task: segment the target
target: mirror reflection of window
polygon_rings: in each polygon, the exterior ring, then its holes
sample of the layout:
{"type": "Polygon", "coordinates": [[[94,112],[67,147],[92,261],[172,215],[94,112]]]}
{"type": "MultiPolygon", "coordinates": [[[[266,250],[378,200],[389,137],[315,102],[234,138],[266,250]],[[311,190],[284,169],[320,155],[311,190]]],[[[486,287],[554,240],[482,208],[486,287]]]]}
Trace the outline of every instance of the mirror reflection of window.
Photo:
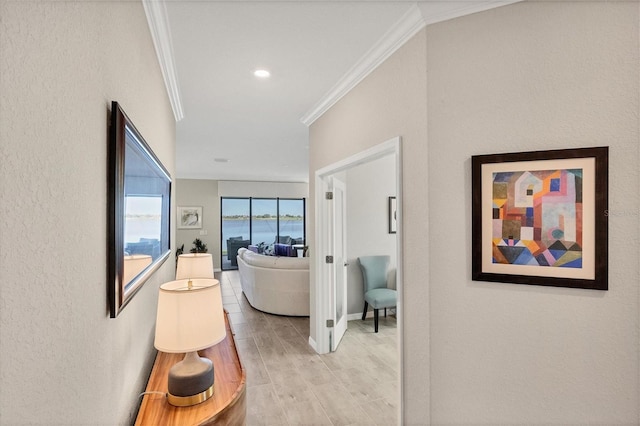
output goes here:
{"type": "Polygon", "coordinates": [[[158,258],[161,253],[161,248],[160,244],[161,236],[162,214],[162,196],[125,196],[125,203],[124,246],[125,255],[147,255],[154,259],[158,258]]]}
{"type": "Polygon", "coordinates": [[[162,231],[167,225],[162,221],[168,221],[168,212],[169,200],[163,197],[162,193],[169,194],[169,183],[161,170],[151,166],[149,156],[130,128],[126,127],[125,131],[126,147],[125,175],[124,224],[124,265],[123,282],[127,285],[168,250],[168,233],[162,231]]]}

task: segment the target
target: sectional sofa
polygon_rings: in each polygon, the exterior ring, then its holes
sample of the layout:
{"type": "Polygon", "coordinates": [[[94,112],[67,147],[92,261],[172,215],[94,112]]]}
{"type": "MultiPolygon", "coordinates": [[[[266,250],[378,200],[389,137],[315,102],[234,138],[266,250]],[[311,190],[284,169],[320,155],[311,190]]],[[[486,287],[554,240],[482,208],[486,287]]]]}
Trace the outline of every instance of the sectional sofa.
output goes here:
{"type": "Polygon", "coordinates": [[[309,257],[301,257],[267,256],[253,252],[241,247],[238,251],[237,260],[243,292],[251,305],[258,310],[273,314],[291,316],[309,316],[310,309],[309,288],[309,257]]]}

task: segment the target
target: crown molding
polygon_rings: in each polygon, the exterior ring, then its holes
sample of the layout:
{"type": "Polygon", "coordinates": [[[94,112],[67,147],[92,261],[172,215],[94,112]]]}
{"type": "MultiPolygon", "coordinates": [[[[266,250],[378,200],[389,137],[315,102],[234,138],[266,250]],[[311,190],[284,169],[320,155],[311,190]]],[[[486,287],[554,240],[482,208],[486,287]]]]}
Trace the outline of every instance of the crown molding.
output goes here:
{"type": "Polygon", "coordinates": [[[426,26],[436,23],[464,16],[515,3],[523,1],[524,0],[491,0],[489,1],[482,1],[478,2],[474,1],[462,2],[457,3],[453,2],[449,3],[448,10],[437,11],[428,9],[431,7],[437,4],[427,2],[421,3],[420,9],[425,17],[426,26]],[[459,7],[452,8],[449,6],[457,6],[459,7]]]}
{"type": "Polygon", "coordinates": [[[169,28],[165,3],[157,0],[142,0],[143,5],[146,16],[165,84],[176,122],[180,121],[184,117],[177,78],[177,73],[175,68],[171,34],[169,28]]]}
{"type": "Polygon", "coordinates": [[[413,4],[410,8],[382,37],[320,100],[300,119],[302,123],[309,126],[358,84],[421,29],[425,27],[426,23],[417,4],[413,4]]]}
{"type": "Polygon", "coordinates": [[[316,103],[301,119],[302,124],[309,126],[351,90],[420,30],[428,25],[522,1],[524,0],[495,0],[478,2],[472,1],[458,3],[452,2],[446,3],[446,7],[442,10],[436,10],[432,7],[441,7],[443,3],[418,2],[414,4],[354,66],[339,80],[337,84],[316,103]]]}

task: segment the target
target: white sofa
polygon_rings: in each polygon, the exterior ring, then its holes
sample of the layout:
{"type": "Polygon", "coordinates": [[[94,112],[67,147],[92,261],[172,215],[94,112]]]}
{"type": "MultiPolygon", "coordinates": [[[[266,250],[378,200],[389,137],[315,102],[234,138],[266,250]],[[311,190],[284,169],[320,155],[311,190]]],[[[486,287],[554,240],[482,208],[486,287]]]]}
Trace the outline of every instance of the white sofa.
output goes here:
{"type": "Polygon", "coordinates": [[[244,248],[239,248],[237,257],[242,289],[249,303],[255,308],[261,311],[274,314],[290,316],[309,316],[310,310],[309,285],[309,258],[267,256],[255,253],[244,248]]]}

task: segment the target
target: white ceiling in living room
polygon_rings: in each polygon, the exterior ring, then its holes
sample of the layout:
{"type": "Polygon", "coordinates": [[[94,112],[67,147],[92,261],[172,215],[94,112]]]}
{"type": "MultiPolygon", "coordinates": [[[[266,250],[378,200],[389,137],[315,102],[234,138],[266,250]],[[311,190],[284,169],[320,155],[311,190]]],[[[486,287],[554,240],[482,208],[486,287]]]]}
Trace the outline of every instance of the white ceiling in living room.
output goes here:
{"type": "MultiPolygon", "coordinates": [[[[154,24],[164,26],[168,37],[159,56],[166,76],[167,63],[174,66],[173,105],[180,104],[183,117],[176,125],[176,178],[308,182],[308,128],[301,121],[364,57],[383,40],[402,18],[416,9],[427,23],[489,8],[488,3],[447,1],[435,2],[377,1],[198,1],[164,1],[164,17],[156,18],[154,24]],[[256,69],[265,69],[271,72],[271,78],[260,79],[252,75],[256,69]]],[[[145,0],[145,8],[149,17],[149,7],[159,10],[153,0],[145,0]]],[[[153,18],[149,18],[153,35],[153,18]]]]}

